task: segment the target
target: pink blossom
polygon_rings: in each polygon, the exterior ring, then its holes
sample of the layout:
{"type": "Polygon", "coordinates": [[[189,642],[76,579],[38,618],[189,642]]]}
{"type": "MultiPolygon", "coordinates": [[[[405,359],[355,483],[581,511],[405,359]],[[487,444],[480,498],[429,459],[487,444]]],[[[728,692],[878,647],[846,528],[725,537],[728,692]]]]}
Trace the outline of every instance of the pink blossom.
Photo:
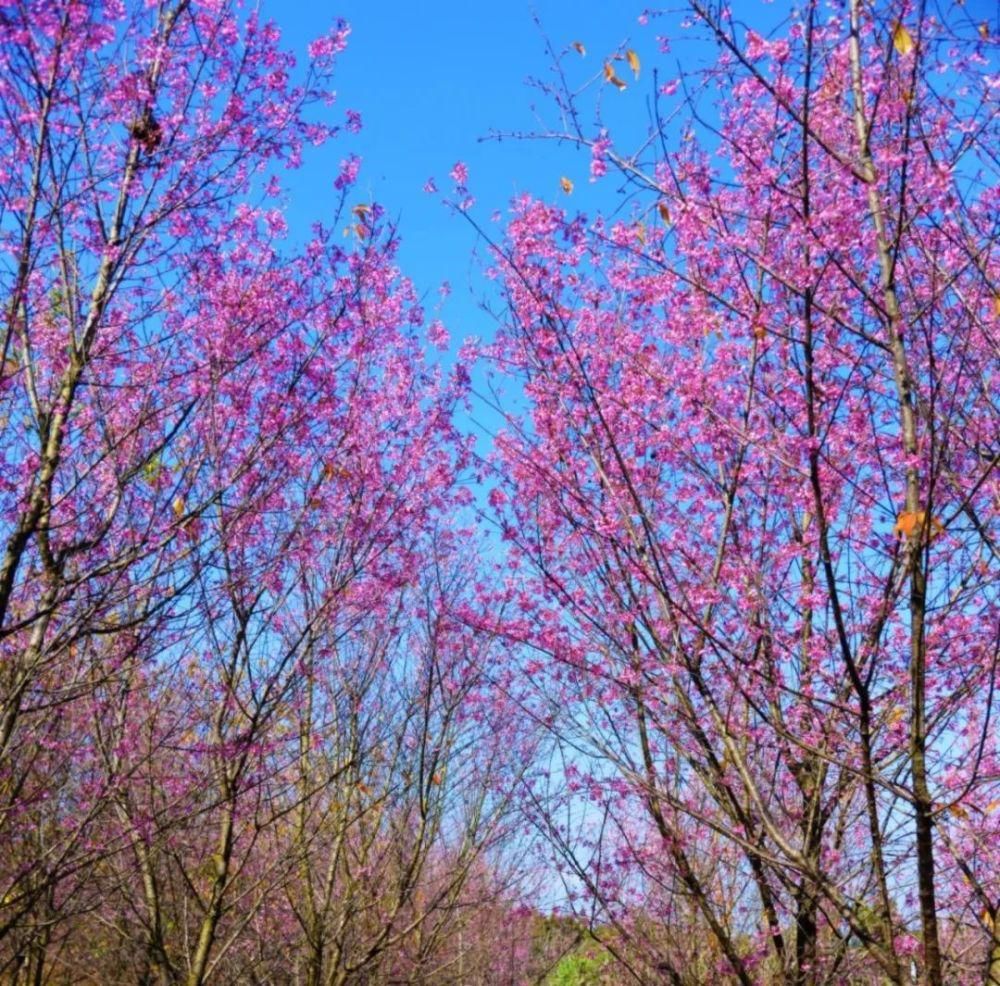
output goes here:
{"type": "Polygon", "coordinates": [[[347,158],[342,160],[340,164],[340,171],[334,182],[334,187],[340,190],[344,189],[352,185],[356,182],[362,160],[356,155],[352,155],[347,158]]]}
{"type": "Polygon", "coordinates": [[[334,57],[346,48],[347,38],[350,33],[350,27],[341,19],[329,33],[310,42],[307,48],[310,58],[325,65],[331,63],[334,57]]]}
{"type": "Polygon", "coordinates": [[[590,178],[592,182],[596,181],[607,173],[607,156],[612,145],[606,131],[601,131],[601,135],[591,144],[590,178]]]}

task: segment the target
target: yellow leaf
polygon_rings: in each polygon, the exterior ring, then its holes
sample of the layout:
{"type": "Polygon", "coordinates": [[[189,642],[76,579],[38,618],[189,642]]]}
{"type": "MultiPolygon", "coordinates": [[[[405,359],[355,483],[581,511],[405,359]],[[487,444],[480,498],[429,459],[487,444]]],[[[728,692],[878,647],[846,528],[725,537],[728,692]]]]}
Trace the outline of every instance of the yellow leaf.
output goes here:
{"type": "Polygon", "coordinates": [[[585,47],[582,42],[578,41],[573,41],[571,47],[574,49],[582,56],[586,56],[586,51],[585,47]]]}
{"type": "Polygon", "coordinates": [[[621,79],[617,77],[610,62],[606,62],[604,65],[604,76],[606,81],[616,86],[621,92],[628,87],[626,85],[621,79]]]}
{"type": "Polygon", "coordinates": [[[173,501],[172,507],[174,515],[179,519],[185,514],[185,503],[182,497],[176,496],[173,501]]]}
{"type": "Polygon", "coordinates": [[[567,194],[572,194],[574,187],[573,181],[564,176],[560,178],[560,185],[563,191],[567,194]]]}
{"type": "Polygon", "coordinates": [[[988,40],[990,36],[990,31],[988,23],[984,21],[978,25],[978,32],[984,40],[988,40]]]}
{"type": "Polygon", "coordinates": [[[640,59],[634,50],[629,49],[626,53],[626,59],[630,68],[633,72],[636,79],[639,79],[640,67],[640,59]]]}
{"type": "Polygon", "coordinates": [[[908,31],[902,23],[897,21],[894,25],[892,38],[894,47],[898,54],[905,56],[913,52],[915,45],[912,37],[908,31]]]}
{"type": "Polygon", "coordinates": [[[657,206],[660,217],[666,223],[670,223],[670,213],[667,204],[661,201],[657,206]]]}
{"type": "Polygon", "coordinates": [[[903,720],[906,714],[906,710],[903,706],[897,705],[890,712],[887,717],[886,721],[888,725],[893,725],[903,720]]]}

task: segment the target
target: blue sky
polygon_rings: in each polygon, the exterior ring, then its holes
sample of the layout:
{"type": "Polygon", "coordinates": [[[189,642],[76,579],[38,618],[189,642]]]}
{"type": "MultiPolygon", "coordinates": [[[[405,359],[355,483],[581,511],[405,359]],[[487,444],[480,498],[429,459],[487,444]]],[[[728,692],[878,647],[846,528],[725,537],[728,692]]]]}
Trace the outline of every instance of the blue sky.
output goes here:
{"type": "MultiPolygon", "coordinates": [[[[293,230],[304,230],[312,219],[325,217],[334,202],[332,183],[340,159],[351,149],[364,159],[356,196],[359,201],[377,200],[398,220],[402,244],[400,264],[427,297],[428,310],[438,302],[437,287],[448,279],[454,292],[441,312],[455,339],[492,332],[473,302],[484,291],[472,253],[476,238],[470,226],[421,189],[431,175],[444,193],[452,188],[447,173],[458,159],[468,163],[477,219],[487,224],[494,210],[504,211],[512,197],[527,190],[580,207],[612,192],[611,186],[588,187],[589,155],[532,141],[480,141],[491,132],[540,129],[533,102],[548,122],[556,122],[549,106],[525,83],[529,76],[551,77],[544,39],[532,17],[535,11],[556,49],[580,39],[588,49],[585,59],[573,54],[574,83],[600,71],[604,56],[626,40],[648,66],[654,63],[656,23],[643,27],[637,22],[643,6],[626,3],[571,3],[566,0],[509,0],[482,4],[444,0],[432,4],[343,0],[318,4],[264,2],[262,11],[281,26],[286,43],[298,52],[340,15],[352,25],[349,47],[340,57],[337,74],[338,113],[350,108],[362,113],[363,133],[338,139],[320,153],[312,152],[302,170],[290,178],[290,220],[293,230]],[[571,201],[559,189],[559,177],[565,173],[577,186],[571,201]]],[[[645,128],[651,75],[647,72],[623,94],[608,86],[603,99],[628,128],[645,128]]]]}

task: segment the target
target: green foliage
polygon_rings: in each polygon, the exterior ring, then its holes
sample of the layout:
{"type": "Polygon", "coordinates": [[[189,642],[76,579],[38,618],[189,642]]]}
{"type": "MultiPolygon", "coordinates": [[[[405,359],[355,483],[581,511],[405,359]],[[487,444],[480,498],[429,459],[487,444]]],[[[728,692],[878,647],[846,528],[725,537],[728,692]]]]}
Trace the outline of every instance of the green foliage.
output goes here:
{"type": "Polygon", "coordinates": [[[544,986],[598,986],[603,982],[602,973],[612,957],[605,951],[596,949],[592,946],[585,946],[564,957],[544,981],[544,986]]]}

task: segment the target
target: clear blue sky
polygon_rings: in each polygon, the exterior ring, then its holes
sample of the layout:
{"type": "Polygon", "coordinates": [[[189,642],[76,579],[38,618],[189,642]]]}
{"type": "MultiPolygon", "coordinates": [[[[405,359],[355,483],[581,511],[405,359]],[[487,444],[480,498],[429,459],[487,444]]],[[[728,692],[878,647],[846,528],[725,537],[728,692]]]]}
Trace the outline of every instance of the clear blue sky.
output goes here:
{"type": "MultiPolygon", "coordinates": [[[[448,279],[454,293],[441,312],[455,339],[492,333],[470,299],[484,290],[470,255],[476,240],[471,228],[421,189],[432,175],[443,193],[452,189],[447,173],[458,159],[468,163],[477,219],[485,223],[519,192],[530,191],[582,208],[613,191],[609,185],[588,186],[589,155],[528,141],[481,142],[491,130],[538,130],[533,102],[551,124],[556,122],[551,109],[526,83],[528,76],[551,77],[544,40],[532,16],[534,10],[556,49],[579,39],[587,47],[587,57],[572,56],[575,83],[600,70],[604,55],[627,40],[648,67],[655,63],[657,22],[642,27],[637,20],[643,9],[639,3],[502,0],[498,2],[333,0],[317,4],[263,0],[263,14],[280,24],[285,41],[297,53],[338,16],[348,20],[353,31],[337,68],[338,114],[351,107],[363,115],[363,133],[341,137],[320,153],[310,153],[301,172],[289,177],[291,226],[299,230],[327,214],[334,201],[332,183],[340,158],[352,150],[364,158],[356,199],[379,201],[399,222],[403,270],[427,296],[428,310],[437,302],[437,286],[448,279]],[[577,184],[571,201],[560,192],[559,179],[564,173],[577,184]]],[[[603,96],[608,110],[637,134],[645,128],[652,76],[645,70],[640,81],[621,94],[608,85],[603,96]]],[[[631,79],[623,65],[619,73],[631,79]]]]}

